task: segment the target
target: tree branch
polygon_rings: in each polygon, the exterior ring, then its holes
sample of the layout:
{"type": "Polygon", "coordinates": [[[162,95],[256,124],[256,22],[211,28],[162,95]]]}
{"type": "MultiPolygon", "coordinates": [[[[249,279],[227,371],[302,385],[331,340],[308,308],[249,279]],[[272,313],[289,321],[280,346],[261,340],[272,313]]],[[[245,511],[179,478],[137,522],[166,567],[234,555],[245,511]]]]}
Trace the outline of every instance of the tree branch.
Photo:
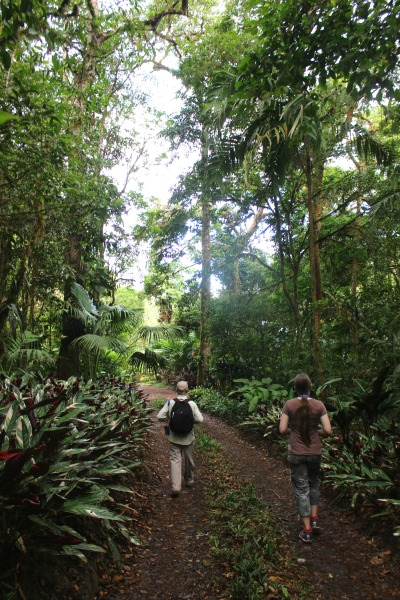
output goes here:
{"type": "Polygon", "coordinates": [[[168,16],[188,16],[188,0],[182,0],[181,5],[181,9],[177,9],[176,6],[180,3],[176,1],[170,9],[166,9],[158,13],[151,19],[145,20],[143,25],[150,26],[152,30],[155,30],[162,19],[168,16]]]}

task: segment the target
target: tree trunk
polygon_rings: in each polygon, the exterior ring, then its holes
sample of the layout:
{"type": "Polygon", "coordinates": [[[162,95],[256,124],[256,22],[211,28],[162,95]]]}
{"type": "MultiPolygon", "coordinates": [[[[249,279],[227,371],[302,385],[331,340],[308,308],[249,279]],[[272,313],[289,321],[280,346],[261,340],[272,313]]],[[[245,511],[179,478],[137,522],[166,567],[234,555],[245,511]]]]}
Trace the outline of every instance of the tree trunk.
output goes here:
{"type": "Polygon", "coordinates": [[[282,226],[282,217],[276,195],[274,195],[273,200],[276,231],[280,269],[280,273],[283,292],[289,307],[293,315],[296,329],[296,339],[299,339],[300,325],[300,316],[299,312],[297,288],[298,269],[293,270],[293,288],[294,292],[292,295],[287,284],[285,264],[285,251],[283,243],[282,226]]]}
{"type": "Polygon", "coordinates": [[[202,200],[202,270],[201,293],[200,324],[200,360],[198,370],[197,383],[200,387],[207,383],[208,375],[208,364],[211,353],[211,349],[208,332],[208,319],[211,297],[211,237],[210,233],[211,211],[211,204],[209,196],[205,194],[202,200]]]}
{"type": "MultiPolygon", "coordinates": [[[[351,305],[353,313],[351,316],[351,324],[352,344],[354,356],[358,357],[358,326],[357,321],[354,317],[357,307],[357,295],[358,273],[358,257],[357,252],[360,236],[360,220],[361,204],[362,200],[359,196],[357,199],[356,218],[354,223],[353,244],[352,270],[351,279],[351,305]]],[[[353,155],[349,155],[359,173],[361,170],[360,163],[355,159],[353,155]]],[[[348,119],[350,119],[354,111],[349,111],[348,119]]]]}
{"type": "MultiPolygon", "coordinates": [[[[78,348],[71,349],[71,342],[84,333],[82,324],[69,313],[64,311],[62,318],[62,336],[57,365],[57,374],[59,378],[65,380],[72,376],[79,376],[80,370],[80,358],[78,348]]],[[[81,253],[81,239],[78,235],[69,237],[69,246],[66,259],[66,263],[73,273],[73,275],[66,278],[64,289],[64,303],[67,305],[72,296],[71,287],[73,281],[79,281],[82,270],[81,253]]]]}
{"type": "Polygon", "coordinates": [[[323,362],[321,346],[321,308],[319,302],[322,298],[322,291],[320,269],[319,246],[318,248],[317,231],[315,217],[315,210],[313,192],[313,166],[311,156],[307,148],[306,161],[307,199],[308,210],[309,228],[309,254],[310,266],[311,288],[312,314],[312,342],[315,360],[317,379],[319,384],[323,384],[323,362]]]}

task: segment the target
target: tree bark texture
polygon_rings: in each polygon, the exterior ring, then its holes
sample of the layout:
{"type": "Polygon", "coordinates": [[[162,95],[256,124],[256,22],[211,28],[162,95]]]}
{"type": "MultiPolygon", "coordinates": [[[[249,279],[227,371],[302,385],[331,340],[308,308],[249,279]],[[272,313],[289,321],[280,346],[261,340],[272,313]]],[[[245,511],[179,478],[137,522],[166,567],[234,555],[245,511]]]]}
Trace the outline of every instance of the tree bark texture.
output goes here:
{"type": "Polygon", "coordinates": [[[318,244],[315,211],[314,201],[313,170],[312,158],[307,148],[306,164],[307,198],[309,226],[309,255],[310,267],[311,289],[312,313],[312,337],[317,379],[319,384],[323,384],[323,362],[321,346],[321,310],[319,302],[322,298],[319,249],[318,244]]]}
{"type": "MultiPolygon", "coordinates": [[[[80,358],[78,348],[71,349],[71,343],[78,337],[84,333],[82,324],[68,312],[64,311],[62,318],[62,335],[57,367],[57,374],[59,378],[65,380],[72,376],[78,376],[80,371],[80,358]]],[[[67,252],[66,263],[75,275],[66,278],[64,289],[64,303],[67,305],[72,296],[71,287],[73,281],[79,281],[79,276],[82,272],[81,249],[81,239],[78,235],[69,237],[69,246],[67,252]]]]}
{"type": "Polygon", "coordinates": [[[209,358],[211,354],[211,350],[208,332],[208,319],[211,297],[211,236],[210,232],[211,212],[211,203],[208,194],[205,194],[202,199],[202,271],[201,292],[200,325],[200,360],[198,370],[197,384],[200,386],[207,384],[209,358]]]}

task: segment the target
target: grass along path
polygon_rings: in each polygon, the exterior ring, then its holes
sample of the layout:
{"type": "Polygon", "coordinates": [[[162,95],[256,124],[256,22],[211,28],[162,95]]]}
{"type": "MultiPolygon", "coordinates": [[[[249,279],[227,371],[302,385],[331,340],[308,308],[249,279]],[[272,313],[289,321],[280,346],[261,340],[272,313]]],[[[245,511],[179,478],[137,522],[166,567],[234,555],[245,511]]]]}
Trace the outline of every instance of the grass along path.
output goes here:
{"type": "Polygon", "coordinates": [[[308,598],[303,583],[292,576],[288,577],[295,567],[295,558],[289,555],[278,532],[281,528],[276,517],[264,501],[258,497],[252,484],[244,484],[237,478],[234,466],[227,462],[221,451],[221,446],[206,433],[200,430],[196,435],[197,445],[202,455],[205,483],[204,488],[209,526],[210,559],[218,564],[222,575],[226,580],[226,591],[228,598],[254,600],[270,598],[308,598]]]}

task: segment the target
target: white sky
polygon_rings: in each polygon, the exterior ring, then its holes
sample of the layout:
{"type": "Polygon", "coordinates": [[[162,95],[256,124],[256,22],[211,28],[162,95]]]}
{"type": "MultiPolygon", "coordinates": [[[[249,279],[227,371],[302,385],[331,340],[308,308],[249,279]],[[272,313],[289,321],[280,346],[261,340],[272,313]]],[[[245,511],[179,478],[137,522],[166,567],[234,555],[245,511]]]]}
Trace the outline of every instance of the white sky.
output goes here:
{"type": "MultiPolygon", "coordinates": [[[[170,151],[168,141],[158,137],[158,130],[154,127],[152,132],[143,126],[143,134],[146,139],[146,146],[149,156],[149,161],[145,164],[141,165],[137,172],[130,179],[127,190],[141,192],[145,199],[156,198],[165,204],[169,200],[172,188],[177,184],[179,177],[190,169],[197,157],[194,153],[187,155],[187,148],[174,156],[170,151]],[[166,158],[158,160],[162,153],[166,154],[166,158]]],[[[140,86],[149,96],[148,105],[161,112],[165,113],[165,119],[178,113],[183,103],[176,96],[179,89],[180,83],[171,73],[162,70],[152,73],[151,65],[144,65],[140,86]]],[[[135,279],[136,283],[135,287],[141,287],[146,269],[146,258],[144,249],[133,273],[127,273],[126,276],[135,279]]],[[[118,188],[121,189],[125,184],[127,168],[124,164],[113,169],[110,174],[116,182],[118,188]]],[[[124,218],[125,229],[128,233],[132,227],[137,224],[139,217],[136,211],[133,207],[124,218]]],[[[135,125],[141,117],[144,121],[149,119],[147,110],[144,106],[143,110],[138,109],[135,125]]]]}
{"type": "MultiPolygon", "coordinates": [[[[150,158],[150,162],[140,168],[137,174],[132,177],[128,189],[137,191],[140,184],[144,196],[148,198],[153,196],[165,202],[169,199],[171,189],[177,181],[179,176],[188,170],[196,159],[195,155],[186,156],[184,151],[180,152],[172,161],[168,141],[157,137],[158,130],[154,128],[152,134],[148,129],[143,129],[146,145],[150,158]],[[163,153],[168,156],[156,165],[157,158],[163,153]]],[[[150,64],[142,68],[145,73],[140,87],[149,95],[148,105],[154,109],[165,113],[166,118],[178,113],[183,103],[176,96],[180,86],[179,82],[173,75],[166,71],[159,71],[152,74],[150,64]]],[[[125,167],[113,169],[111,173],[120,186],[125,182],[126,172],[125,167]]],[[[143,122],[148,118],[146,108],[141,111],[139,107],[136,120],[143,118],[143,122]]]]}

